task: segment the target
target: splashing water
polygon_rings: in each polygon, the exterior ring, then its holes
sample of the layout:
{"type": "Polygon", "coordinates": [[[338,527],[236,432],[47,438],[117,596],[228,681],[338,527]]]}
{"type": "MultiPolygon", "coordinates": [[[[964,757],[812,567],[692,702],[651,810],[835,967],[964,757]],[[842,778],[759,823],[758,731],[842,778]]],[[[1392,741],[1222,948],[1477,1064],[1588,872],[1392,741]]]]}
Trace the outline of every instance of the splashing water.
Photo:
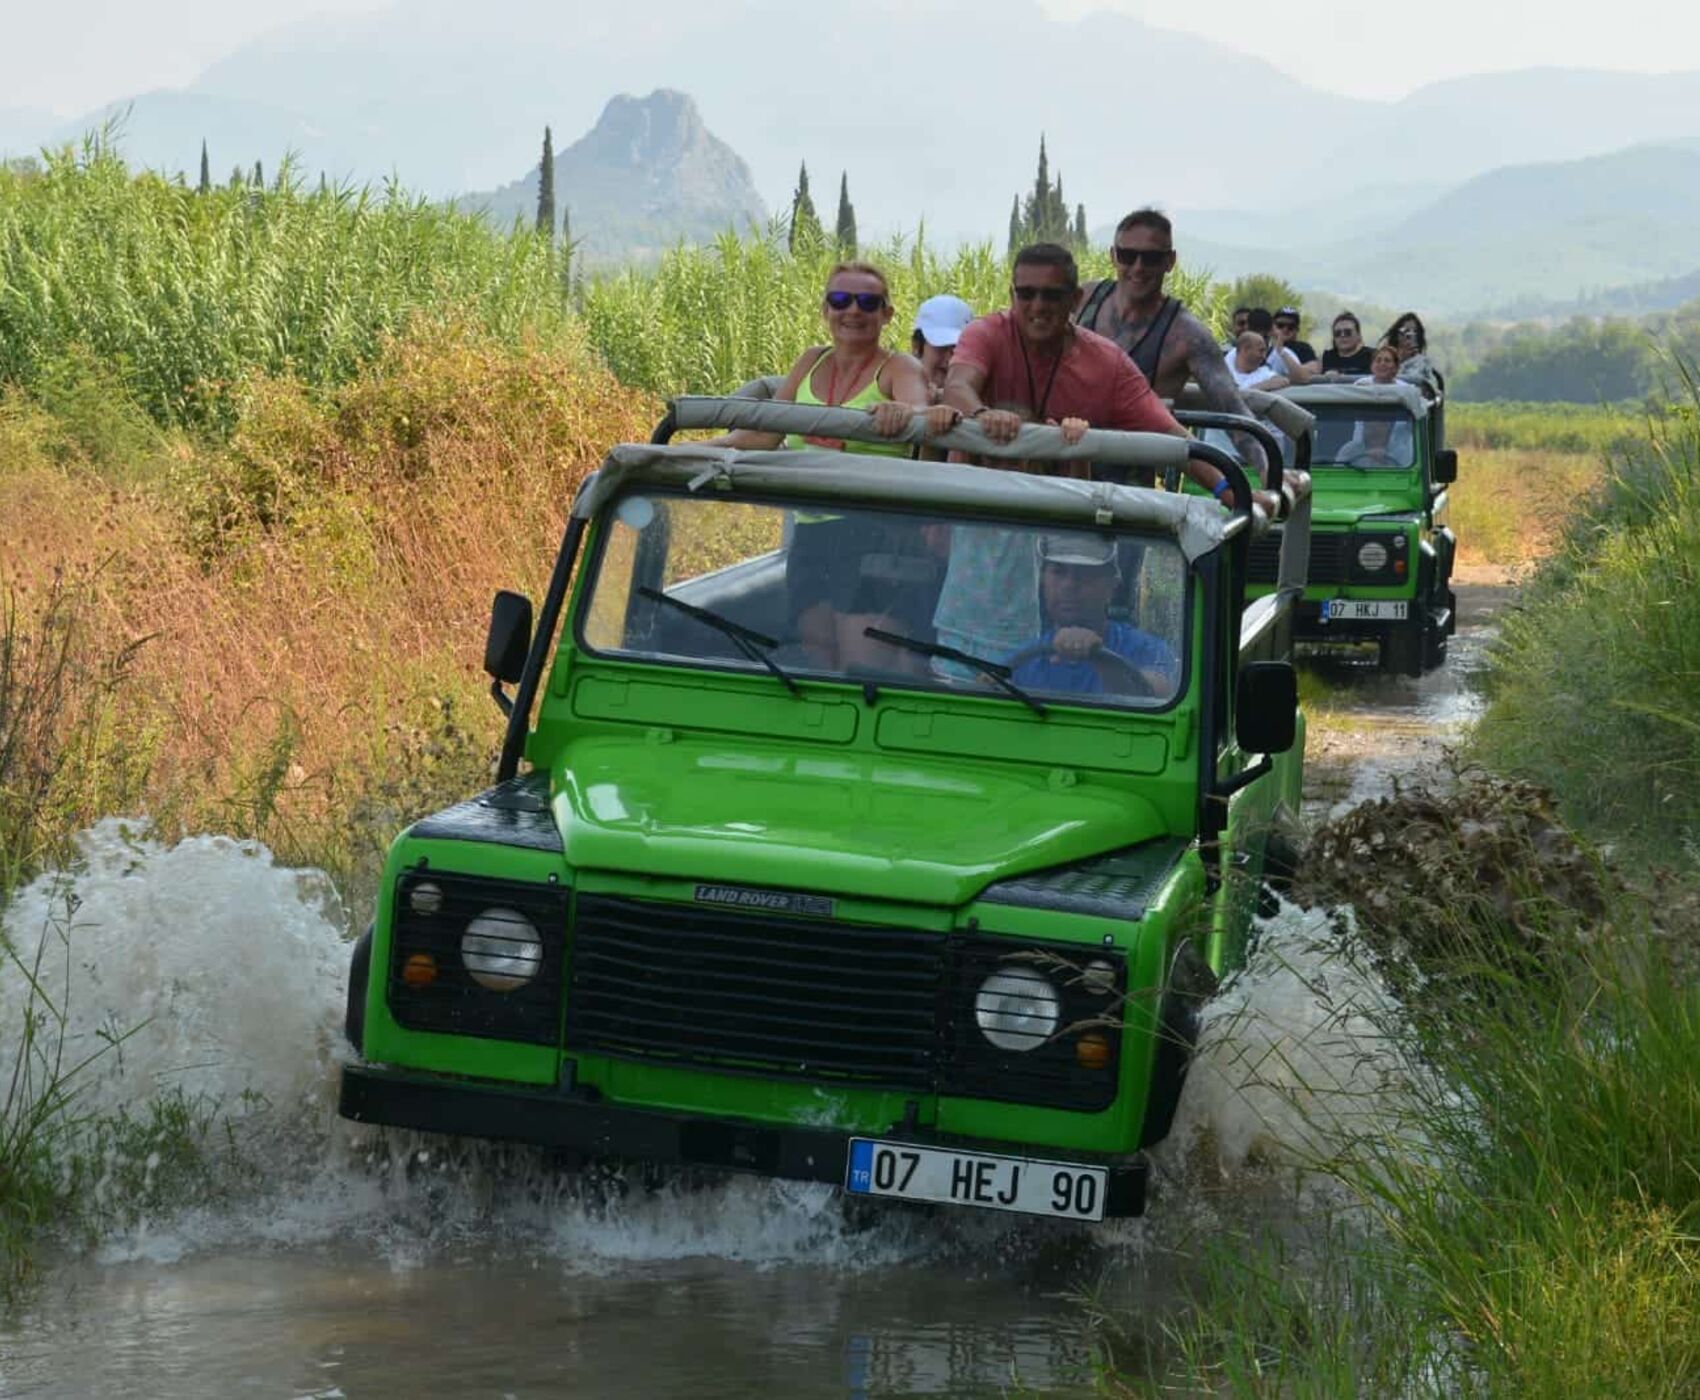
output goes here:
{"type": "Polygon", "coordinates": [[[1229,978],[1203,1012],[1199,1043],[1172,1134],[1158,1152],[1158,1165],[1184,1177],[1201,1166],[1225,1176],[1274,1165],[1318,1168],[1355,1141],[1400,1142],[1410,1151],[1422,1150],[1407,1128],[1412,1075],[1419,1074],[1399,1004],[1356,941],[1351,910],[1305,910],[1284,903],[1275,917],[1262,922],[1247,965],[1229,978]]]}
{"type": "MultiPolygon", "coordinates": [[[[104,1048],[81,1082],[80,1109],[108,1115],[175,1088],[213,1105],[231,1121],[249,1164],[261,1164],[259,1195],[111,1232],[100,1257],[167,1261],[197,1250],[260,1242],[286,1247],[360,1237],[403,1269],[445,1246],[506,1238],[582,1269],[690,1258],[868,1268],[929,1253],[1011,1258],[1034,1228],[1011,1218],[892,1211],[854,1228],[827,1186],[745,1179],[646,1183],[635,1173],[565,1173],[545,1152],[364,1128],[335,1115],[336,1071],[349,1052],[340,1032],[348,952],[335,893],[320,874],[281,867],[261,844],[205,835],[165,846],[142,825],[109,818],[82,835],[74,869],[37,878],[7,908],[4,930],[22,962],[39,968],[41,987],[64,1012],[67,1064],[104,1048]]],[[[1264,926],[1250,962],[1205,1009],[1199,1050],[1171,1137],[1155,1154],[1160,1183],[1157,1210],[1180,1212],[1204,1154],[1218,1180],[1271,1160],[1318,1158],[1352,1133],[1386,1131],[1408,1056],[1387,1036],[1398,1006],[1325,915],[1286,908],[1264,926]]],[[[0,975],[0,1064],[12,1064],[28,987],[14,966],[0,975]]],[[[1102,1230],[1100,1246],[1141,1251],[1150,1243],[1143,1223],[1102,1230]]]]}

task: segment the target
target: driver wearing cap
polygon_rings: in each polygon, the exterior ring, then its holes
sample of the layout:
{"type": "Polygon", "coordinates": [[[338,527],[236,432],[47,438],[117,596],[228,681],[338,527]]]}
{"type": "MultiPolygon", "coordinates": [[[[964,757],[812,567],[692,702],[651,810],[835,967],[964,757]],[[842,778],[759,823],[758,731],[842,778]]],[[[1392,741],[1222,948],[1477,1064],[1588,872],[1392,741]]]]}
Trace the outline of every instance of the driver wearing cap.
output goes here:
{"type": "Polygon", "coordinates": [[[1180,666],[1172,648],[1162,640],[1126,622],[1108,618],[1108,607],[1120,578],[1115,537],[1102,534],[1070,531],[1043,534],[1036,545],[1040,564],[1040,599],[1045,627],[1039,637],[1011,654],[1012,681],[1023,688],[1088,694],[1115,693],[1165,698],[1174,693],[1180,666]]]}
{"type": "Polygon", "coordinates": [[[952,295],[942,294],[926,299],[917,310],[912,333],[912,354],[920,361],[933,404],[941,403],[945,378],[962,331],[975,317],[967,301],[952,295]]]}

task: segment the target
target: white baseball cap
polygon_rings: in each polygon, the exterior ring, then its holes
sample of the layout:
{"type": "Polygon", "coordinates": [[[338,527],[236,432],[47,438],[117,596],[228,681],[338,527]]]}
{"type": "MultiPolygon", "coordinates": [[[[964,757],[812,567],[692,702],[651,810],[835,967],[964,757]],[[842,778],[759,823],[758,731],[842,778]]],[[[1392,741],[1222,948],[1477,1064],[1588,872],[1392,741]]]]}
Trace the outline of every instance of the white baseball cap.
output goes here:
{"type": "Polygon", "coordinates": [[[1038,554],[1041,562],[1078,566],[1100,567],[1117,564],[1117,541],[1113,535],[1070,531],[1045,533],[1038,537],[1038,554]]]}
{"type": "Polygon", "coordinates": [[[967,302],[953,295],[943,294],[928,298],[917,310],[914,327],[928,344],[940,348],[954,347],[962,331],[974,318],[974,312],[967,302]]]}

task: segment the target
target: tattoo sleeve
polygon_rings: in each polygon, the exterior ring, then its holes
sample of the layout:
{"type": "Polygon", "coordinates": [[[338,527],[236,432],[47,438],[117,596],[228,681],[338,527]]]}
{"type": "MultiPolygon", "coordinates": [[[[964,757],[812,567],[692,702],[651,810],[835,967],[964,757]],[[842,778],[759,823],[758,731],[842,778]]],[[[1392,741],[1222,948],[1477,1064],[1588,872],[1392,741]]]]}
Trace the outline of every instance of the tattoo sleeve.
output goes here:
{"type": "MultiPolygon", "coordinates": [[[[1184,337],[1188,367],[1210,410],[1253,417],[1223,359],[1223,352],[1200,321],[1188,314],[1177,324],[1176,331],[1184,337]]],[[[1231,437],[1243,460],[1266,482],[1268,477],[1267,466],[1261,444],[1247,434],[1235,433],[1231,437]]]]}

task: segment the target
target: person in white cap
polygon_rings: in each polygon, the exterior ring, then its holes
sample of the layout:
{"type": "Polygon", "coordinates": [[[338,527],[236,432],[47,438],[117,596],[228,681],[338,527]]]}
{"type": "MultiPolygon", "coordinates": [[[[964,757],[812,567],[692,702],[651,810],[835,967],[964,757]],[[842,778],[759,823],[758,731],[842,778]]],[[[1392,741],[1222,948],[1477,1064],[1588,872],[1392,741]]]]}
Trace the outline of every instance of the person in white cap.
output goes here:
{"type": "Polygon", "coordinates": [[[1046,533],[1037,540],[1040,602],[1045,626],[1038,637],[1008,657],[1016,685],[1040,691],[1120,694],[1162,699],[1172,695],[1179,677],[1179,660],[1168,642],[1128,622],[1109,618],[1109,605],[1120,578],[1116,537],[1106,534],[1071,531],[1046,533]]]}
{"type": "Polygon", "coordinates": [[[944,381],[961,331],[974,319],[974,312],[967,302],[953,295],[942,294],[926,299],[917,310],[912,333],[912,353],[920,362],[929,387],[932,404],[941,403],[944,381]]]}

